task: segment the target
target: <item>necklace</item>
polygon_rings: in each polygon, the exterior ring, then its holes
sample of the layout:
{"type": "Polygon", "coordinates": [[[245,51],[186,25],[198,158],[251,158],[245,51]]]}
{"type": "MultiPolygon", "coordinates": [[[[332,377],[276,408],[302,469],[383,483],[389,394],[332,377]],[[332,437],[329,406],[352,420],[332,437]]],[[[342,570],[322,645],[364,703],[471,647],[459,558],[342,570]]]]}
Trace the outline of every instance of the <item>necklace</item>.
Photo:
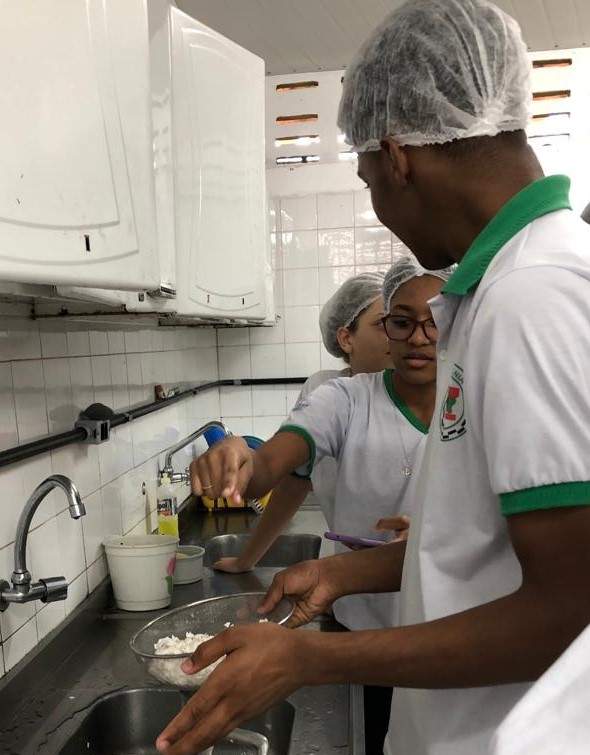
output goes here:
{"type": "Polygon", "coordinates": [[[400,416],[401,412],[396,408],[396,426],[403,454],[403,462],[401,470],[401,474],[407,479],[411,477],[412,473],[412,466],[406,448],[401,427],[400,416]]]}

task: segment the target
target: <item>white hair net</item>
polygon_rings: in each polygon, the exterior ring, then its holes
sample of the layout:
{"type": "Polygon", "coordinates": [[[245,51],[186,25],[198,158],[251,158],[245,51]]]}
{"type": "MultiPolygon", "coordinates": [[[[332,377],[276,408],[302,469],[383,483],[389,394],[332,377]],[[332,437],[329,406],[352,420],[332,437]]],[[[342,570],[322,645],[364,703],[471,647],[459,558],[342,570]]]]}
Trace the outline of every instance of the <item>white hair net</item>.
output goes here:
{"type": "Polygon", "coordinates": [[[455,265],[444,269],[436,270],[428,270],[422,267],[413,255],[407,254],[394,264],[385,275],[382,292],[384,302],[385,312],[389,312],[392,297],[403,284],[416,277],[427,275],[436,277],[446,282],[450,278],[456,267],[455,265]]]}
{"type": "Polygon", "coordinates": [[[345,74],[338,123],[348,142],[359,152],[379,149],[380,140],[391,135],[399,144],[418,146],[523,129],[527,124],[531,99],[530,71],[531,66],[517,22],[487,0],[411,0],[389,15],[365,42],[345,74]]]}
{"type": "Polygon", "coordinates": [[[339,328],[350,326],[357,316],[377,299],[381,297],[385,274],[381,272],[367,272],[352,277],[344,282],[340,287],[324,305],[320,313],[319,322],[323,343],[328,352],[334,356],[344,358],[345,354],[338,343],[337,334],[339,328]]]}

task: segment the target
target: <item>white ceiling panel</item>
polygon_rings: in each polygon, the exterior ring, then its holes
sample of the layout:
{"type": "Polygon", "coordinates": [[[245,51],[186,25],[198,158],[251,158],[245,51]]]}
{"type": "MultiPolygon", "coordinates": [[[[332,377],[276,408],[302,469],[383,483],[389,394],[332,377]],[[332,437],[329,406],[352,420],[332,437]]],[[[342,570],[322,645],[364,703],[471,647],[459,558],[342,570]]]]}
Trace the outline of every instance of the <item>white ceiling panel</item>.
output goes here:
{"type": "MultiPolygon", "coordinates": [[[[390,11],[402,4],[402,0],[177,0],[178,7],[265,59],[268,75],[342,69],[349,63],[356,50],[370,31],[390,11]]],[[[590,0],[497,0],[498,5],[516,18],[521,25],[526,42],[531,50],[543,50],[590,46],[590,0]]]]}

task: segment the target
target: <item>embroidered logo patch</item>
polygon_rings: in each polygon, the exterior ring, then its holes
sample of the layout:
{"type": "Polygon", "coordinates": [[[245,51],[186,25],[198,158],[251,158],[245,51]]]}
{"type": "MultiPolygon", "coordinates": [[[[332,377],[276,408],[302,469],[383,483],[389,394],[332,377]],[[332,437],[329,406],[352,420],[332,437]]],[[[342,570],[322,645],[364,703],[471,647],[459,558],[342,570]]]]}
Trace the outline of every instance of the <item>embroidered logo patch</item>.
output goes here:
{"type": "Polygon", "coordinates": [[[445,399],[441,407],[440,418],[440,435],[442,441],[453,440],[460,437],[466,433],[466,423],[464,403],[463,382],[463,369],[455,363],[451,375],[451,380],[446,393],[445,399]]]}

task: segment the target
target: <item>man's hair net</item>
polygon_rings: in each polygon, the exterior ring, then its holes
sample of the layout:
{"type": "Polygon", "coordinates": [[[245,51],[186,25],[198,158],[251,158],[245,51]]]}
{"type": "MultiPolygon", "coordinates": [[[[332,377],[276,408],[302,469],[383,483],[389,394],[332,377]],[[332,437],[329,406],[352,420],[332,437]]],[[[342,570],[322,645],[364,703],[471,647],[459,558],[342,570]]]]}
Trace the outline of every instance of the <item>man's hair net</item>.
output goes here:
{"type": "Polygon", "coordinates": [[[359,152],[379,149],[380,141],[390,135],[401,145],[418,146],[524,129],[527,124],[531,99],[530,62],[517,22],[487,0],[411,0],[385,18],[365,42],[345,74],[338,123],[348,142],[359,152]]]}
{"type": "Polygon", "coordinates": [[[320,313],[319,322],[323,343],[328,352],[336,357],[346,358],[346,355],[338,343],[337,332],[342,327],[349,327],[363,310],[370,306],[374,301],[381,297],[385,274],[381,272],[366,272],[350,278],[343,283],[340,287],[324,305],[320,313]]]}
{"type": "Polygon", "coordinates": [[[454,265],[445,269],[435,270],[428,270],[422,267],[413,255],[408,254],[395,263],[393,265],[385,275],[382,292],[384,301],[385,313],[389,312],[391,300],[396,292],[403,284],[416,277],[427,275],[436,277],[446,282],[449,279],[456,268],[454,265]]]}

